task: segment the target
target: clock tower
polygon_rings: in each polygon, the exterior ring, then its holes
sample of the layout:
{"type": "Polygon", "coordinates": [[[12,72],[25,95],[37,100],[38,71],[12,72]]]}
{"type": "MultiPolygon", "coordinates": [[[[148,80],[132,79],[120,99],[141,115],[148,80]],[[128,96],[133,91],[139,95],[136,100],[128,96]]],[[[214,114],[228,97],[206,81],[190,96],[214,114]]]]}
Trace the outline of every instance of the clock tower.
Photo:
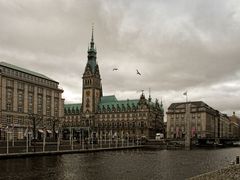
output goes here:
{"type": "Polygon", "coordinates": [[[102,87],[100,74],[99,69],[99,67],[96,60],[96,56],[97,52],[94,44],[93,27],[92,30],[92,35],[90,44],[90,48],[88,48],[88,60],[85,69],[82,79],[83,79],[82,100],[82,113],[86,115],[86,117],[89,116],[94,116],[97,110],[98,105],[102,96],[102,87]]]}

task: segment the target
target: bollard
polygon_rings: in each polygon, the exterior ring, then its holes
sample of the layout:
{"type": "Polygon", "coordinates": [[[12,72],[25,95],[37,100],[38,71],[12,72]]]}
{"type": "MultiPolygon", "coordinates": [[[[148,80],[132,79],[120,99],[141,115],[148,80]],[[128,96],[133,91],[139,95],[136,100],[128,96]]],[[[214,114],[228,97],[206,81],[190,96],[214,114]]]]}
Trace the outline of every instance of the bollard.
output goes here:
{"type": "Polygon", "coordinates": [[[236,164],[239,164],[239,156],[236,156],[236,164]]]}

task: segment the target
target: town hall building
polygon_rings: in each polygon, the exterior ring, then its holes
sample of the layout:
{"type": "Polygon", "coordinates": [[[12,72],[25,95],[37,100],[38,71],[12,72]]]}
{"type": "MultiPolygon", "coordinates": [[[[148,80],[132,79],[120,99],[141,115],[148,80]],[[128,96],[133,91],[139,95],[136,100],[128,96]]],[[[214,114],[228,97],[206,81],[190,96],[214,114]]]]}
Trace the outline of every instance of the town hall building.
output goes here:
{"type": "Polygon", "coordinates": [[[64,107],[65,118],[63,124],[63,138],[68,139],[71,133],[74,138],[79,138],[81,133],[81,137],[86,137],[93,134],[97,138],[137,138],[144,137],[148,139],[152,139],[155,138],[156,133],[160,133],[164,131],[164,126],[163,122],[164,112],[162,102],[159,103],[157,99],[153,102],[150,95],[147,99],[142,91],[139,99],[118,100],[115,95],[103,96],[103,92],[100,71],[96,58],[97,52],[94,43],[93,30],[89,49],[88,50],[88,60],[82,78],[82,103],[72,104],[65,104],[64,107]]]}

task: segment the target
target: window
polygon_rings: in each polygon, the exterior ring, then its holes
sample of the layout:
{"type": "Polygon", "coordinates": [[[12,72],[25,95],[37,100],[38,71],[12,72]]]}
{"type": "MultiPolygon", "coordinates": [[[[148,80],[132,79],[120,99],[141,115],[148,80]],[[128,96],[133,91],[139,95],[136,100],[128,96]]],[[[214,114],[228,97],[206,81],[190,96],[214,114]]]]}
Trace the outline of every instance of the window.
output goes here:
{"type": "Polygon", "coordinates": [[[31,85],[28,86],[28,91],[31,92],[35,91],[34,90],[34,87],[31,85]]]}
{"type": "Polygon", "coordinates": [[[22,116],[18,116],[17,119],[17,124],[22,125],[24,125],[24,118],[22,116]]]}
{"type": "Polygon", "coordinates": [[[55,92],[55,97],[59,97],[59,93],[57,92],[55,92]]]}
{"type": "Polygon", "coordinates": [[[41,94],[43,93],[43,88],[38,87],[40,88],[38,88],[38,93],[41,94]]]}
{"type": "Polygon", "coordinates": [[[13,117],[11,115],[7,115],[6,117],[6,121],[8,125],[12,124],[13,122],[13,117]]]}
{"type": "Polygon", "coordinates": [[[7,80],[7,87],[13,87],[13,80],[7,80]]]}
{"type": "Polygon", "coordinates": [[[47,90],[46,92],[47,96],[51,96],[51,90],[47,90]]]}

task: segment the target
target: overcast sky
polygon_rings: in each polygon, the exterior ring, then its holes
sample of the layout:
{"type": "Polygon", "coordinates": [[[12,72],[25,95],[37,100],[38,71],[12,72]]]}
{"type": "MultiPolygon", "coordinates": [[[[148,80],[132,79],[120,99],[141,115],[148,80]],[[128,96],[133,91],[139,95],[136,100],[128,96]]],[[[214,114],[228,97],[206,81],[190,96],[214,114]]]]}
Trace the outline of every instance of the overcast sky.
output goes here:
{"type": "Polygon", "coordinates": [[[234,111],[240,116],[240,0],[234,0],[180,0],[75,0],[0,0],[0,60],[42,73],[59,82],[64,91],[65,102],[81,102],[82,82],[82,76],[87,60],[87,50],[91,35],[91,27],[94,22],[94,36],[97,49],[97,59],[100,69],[104,95],[110,95],[115,94],[118,99],[132,99],[139,98],[142,88],[148,97],[149,87],[153,98],[163,99],[165,110],[171,103],[185,101],[183,94],[187,89],[190,101],[202,100],[212,107],[230,115],[234,111]],[[142,76],[136,75],[136,68],[141,72],[142,76]],[[111,71],[115,67],[119,68],[119,71],[111,71]]]}

